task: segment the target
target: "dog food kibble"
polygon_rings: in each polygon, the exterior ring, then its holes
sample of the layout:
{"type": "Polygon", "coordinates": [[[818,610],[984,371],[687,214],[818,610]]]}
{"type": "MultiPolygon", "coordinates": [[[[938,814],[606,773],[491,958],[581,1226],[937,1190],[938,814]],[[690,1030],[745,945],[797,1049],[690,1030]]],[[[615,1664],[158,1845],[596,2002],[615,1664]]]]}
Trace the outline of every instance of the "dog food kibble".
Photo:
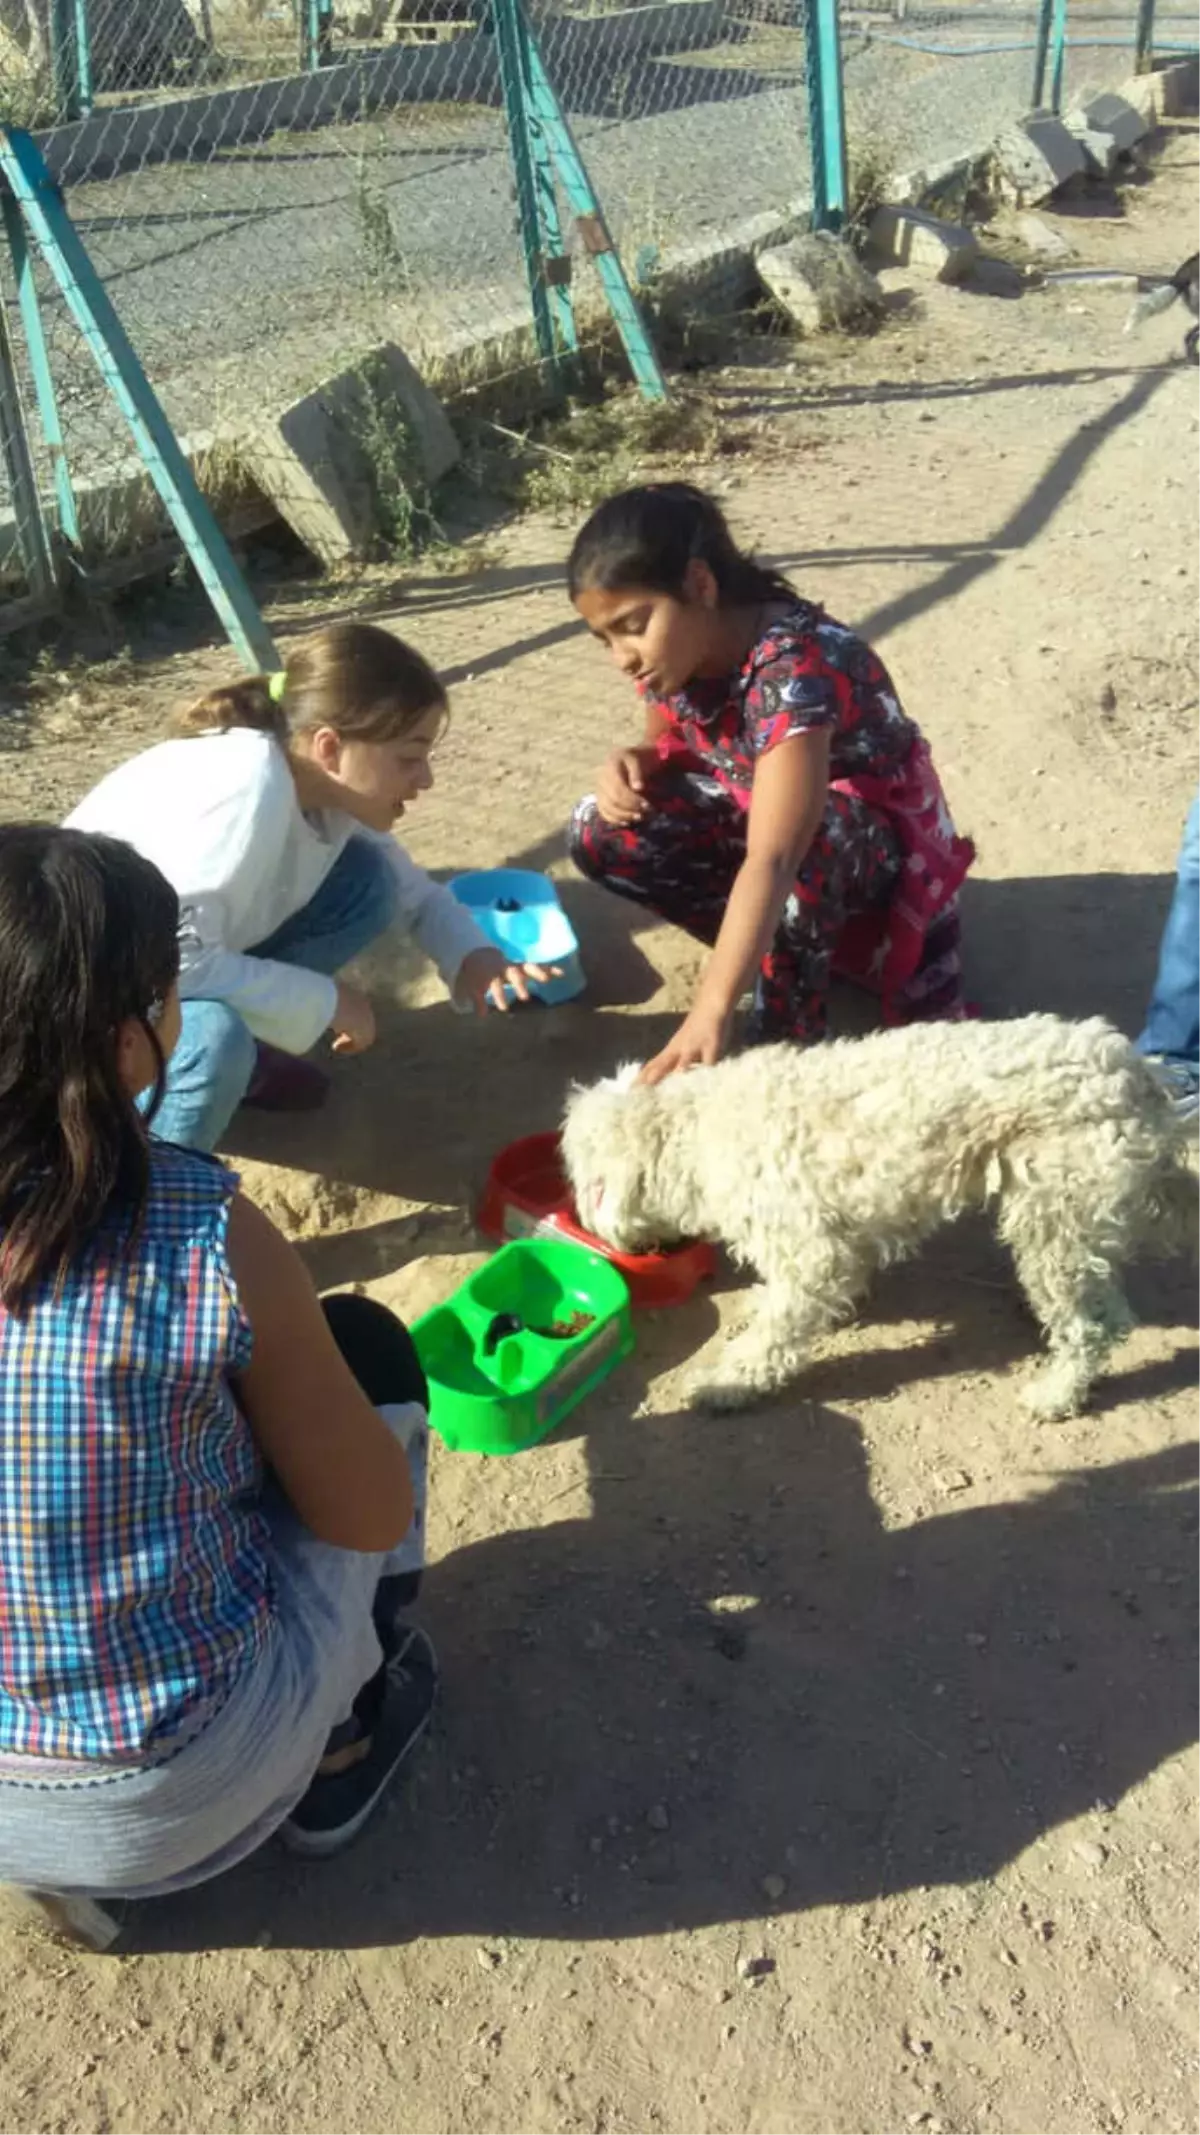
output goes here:
{"type": "Polygon", "coordinates": [[[568,1318],[553,1321],[547,1326],[531,1330],[550,1339],[563,1340],[572,1339],[582,1333],[593,1324],[594,1316],[577,1311],[568,1318]]]}

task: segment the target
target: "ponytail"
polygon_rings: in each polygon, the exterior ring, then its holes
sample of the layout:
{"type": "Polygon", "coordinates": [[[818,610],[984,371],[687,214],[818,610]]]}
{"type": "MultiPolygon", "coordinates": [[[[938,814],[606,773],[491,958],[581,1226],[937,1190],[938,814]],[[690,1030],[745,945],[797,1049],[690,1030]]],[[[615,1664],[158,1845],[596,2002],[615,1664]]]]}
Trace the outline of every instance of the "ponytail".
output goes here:
{"type": "Polygon", "coordinates": [[[180,737],[191,738],[243,728],[269,734],[285,747],[289,739],[289,722],[283,702],[272,694],[272,678],[264,673],[214,688],[176,716],[172,723],[172,731],[180,737]]]}
{"type": "Polygon", "coordinates": [[[196,737],[245,728],[267,734],[287,749],[293,738],[329,726],[343,739],[383,744],[402,737],[432,711],[447,714],[447,694],[435,671],[419,653],[384,628],[367,624],[339,623],[306,636],[292,649],[285,672],[248,677],[208,692],[173,720],[172,731],[182,737],[196,737]]]}

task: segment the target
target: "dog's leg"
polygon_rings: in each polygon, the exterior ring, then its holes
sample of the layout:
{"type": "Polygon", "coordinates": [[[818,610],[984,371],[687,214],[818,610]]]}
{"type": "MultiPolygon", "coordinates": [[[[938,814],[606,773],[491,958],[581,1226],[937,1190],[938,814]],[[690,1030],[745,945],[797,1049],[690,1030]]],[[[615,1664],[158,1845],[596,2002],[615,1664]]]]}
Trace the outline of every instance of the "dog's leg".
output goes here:
{"type": "MultiPolygon", "coordinates": [[[[1092,1212],[1097,1204],[1068,1189],[1048,1192],[1039,1186],[1010,1185],[1003,1200],[998,1228],[1012,1252],[1017,1275],[1030,1306],[1046,1335],[1050,1359],[1025,1388],[1023,1401],[1032,1414],[1048,1421],[1074,1416],[1085,1406],[1089,1388],[1111,1349],[1130,1331],[1134,1323],[1113,1263],[1114,1238],[1111,1220],[1102,1239],[1096,1237],[1092,1212]]],[[[1075,1175],[1074,1185],[1085,1188],[1088,1182],[1075,1175]]]]}
{"type": "Polygon", "coordinates": [[[796,1254],[794,1241],[761,1269],[763,1281],[748,1294],[748,1322],[707,1367],[702,1366],[689,1384],[689,1397],[696,1405],[719,1410],[742,1407],[794,1380],[808,1359],[814,1342],[849,1315],[869,1273],[869,1264],[843,1240],[809,1234],[802,1257],[796,1254]]]}

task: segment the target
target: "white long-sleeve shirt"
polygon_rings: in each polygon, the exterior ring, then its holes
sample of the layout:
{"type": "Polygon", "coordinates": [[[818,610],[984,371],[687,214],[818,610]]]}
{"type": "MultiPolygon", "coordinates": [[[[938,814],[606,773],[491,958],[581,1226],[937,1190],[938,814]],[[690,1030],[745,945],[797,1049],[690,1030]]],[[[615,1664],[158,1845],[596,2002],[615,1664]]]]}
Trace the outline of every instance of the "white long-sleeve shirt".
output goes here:
{"type": "Polygon", "coordinates": [[[353,835],[366,838],[383,852],[395,872],[399,891],[397,918],[438,968],[451,991],[465,955],[490,945],[463,906],[415,864],[392,837],[370,831],[341,811],[301,811],[285,753],[273,738],[239,727],[221,734],[167,741],[126,762],[96,786],[67,819],[67,827],[121,838],[158,867],[180,899],[181,997],[223,1000],[239,1013],[255,1036],[296,1054],[307,1050],[332,1021],[336,1003],[336,981],[322,973],[247,953],[311,901],[353,835]]]}

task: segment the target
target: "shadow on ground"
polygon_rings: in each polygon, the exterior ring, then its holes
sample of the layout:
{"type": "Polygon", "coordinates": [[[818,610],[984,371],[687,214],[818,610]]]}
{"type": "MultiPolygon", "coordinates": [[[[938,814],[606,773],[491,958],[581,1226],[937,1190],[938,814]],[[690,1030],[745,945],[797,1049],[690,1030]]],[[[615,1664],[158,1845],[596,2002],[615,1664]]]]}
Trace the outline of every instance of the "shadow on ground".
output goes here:
{"type": "Polygon", "coordinates": [[[1193,1453],[1173,1450],[1062,1478],[1036,1499],[945,1512],[889,1533],[874,1509],[860,1436],[848,1415],[808,1400],[767,1410],[735,1431],[683,1415],[595,1423],[590,1438],[593,1514],[465,1547],[434,1568],[427,1596],[447,1671],[441,1727],[410,1787],[349,1856],[300,1872],[273,1846],[223,1882],[137,1912],[134,1947],[176,1950],[250,1945],[267,1934],[276,1946],[353,1947],[456,1934],[573,1939],[643,1935],[763,1915],[763,1876],[785,1877],[780,1914],[989,1877],[1055,1824],[1118,1800],[1196,1733],[1191,1621],[1196,1519],[1193,1453]]]}

